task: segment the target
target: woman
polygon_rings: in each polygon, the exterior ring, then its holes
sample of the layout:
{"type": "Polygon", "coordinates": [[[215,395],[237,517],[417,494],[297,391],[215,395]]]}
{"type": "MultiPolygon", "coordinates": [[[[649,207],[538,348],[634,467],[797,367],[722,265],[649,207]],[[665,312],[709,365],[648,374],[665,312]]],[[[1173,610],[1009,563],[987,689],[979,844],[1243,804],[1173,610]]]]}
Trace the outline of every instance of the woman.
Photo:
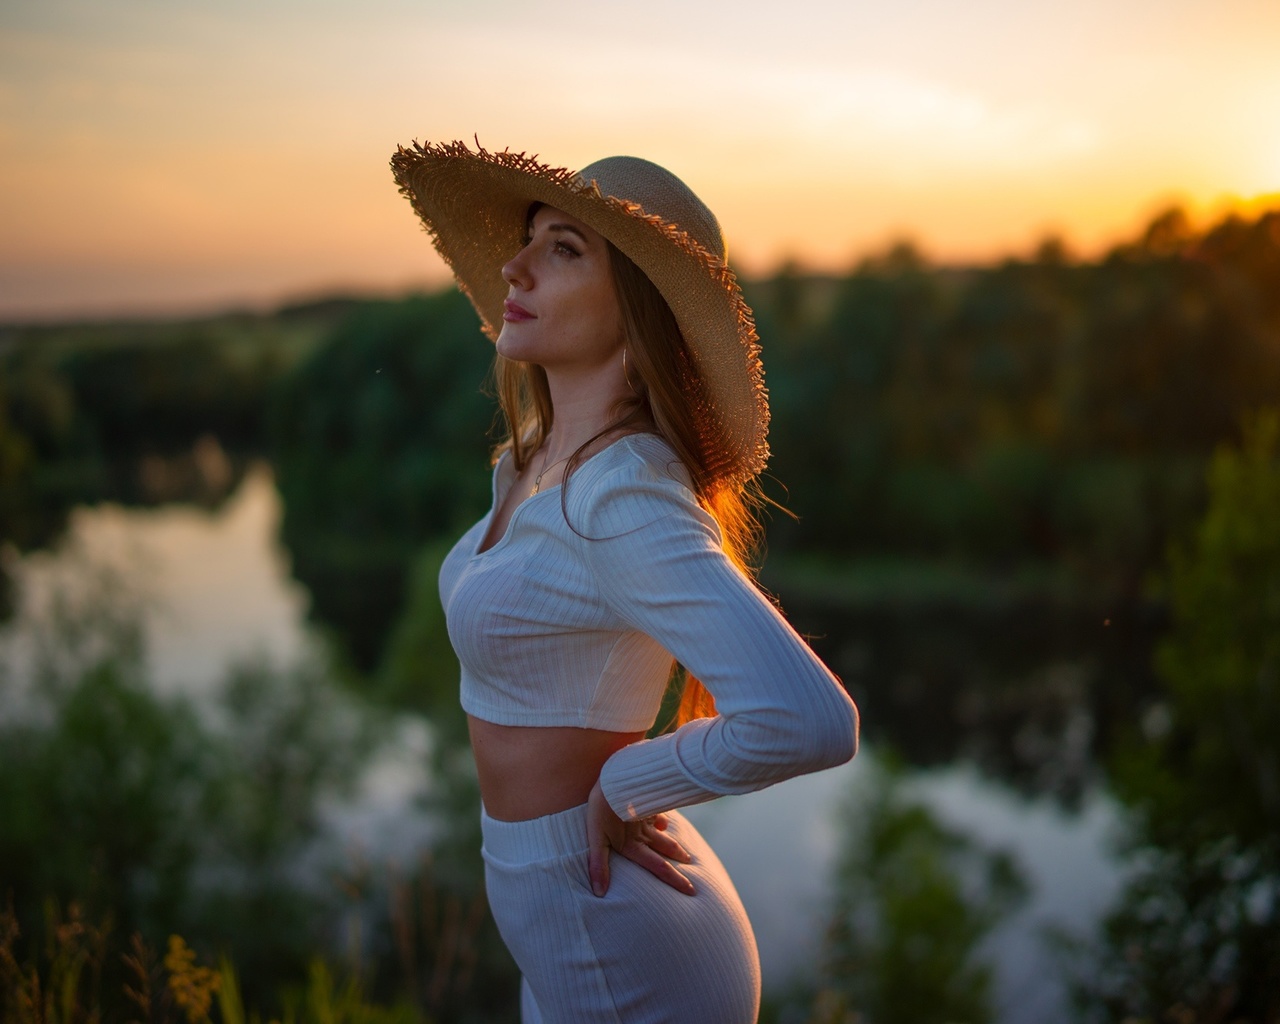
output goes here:
{"type": "Polygon", "coordinates": [[[495,456],[493,506],[447,556],[439,580],[450,636],[462,665],[461,699],[468,716],[481,793],[486,886],[498,926],[523,974],[522,1015],[527,1022],[692,1022],[744,1024],[757,1018],[760,977],[755,942],[737,894],[713,852],[676,809],[843,762],[856,751],[857,713],[841,686],[753,584],[745,568],[755,535],[747,497],[766,460],[767,403],[753,322],[728,265],[715,217],[681,181],[653,163],[628,157],[601,160],[576,175],[509,152],[491,153],[456,143],[399,149],[391,163],[397,180],[497,343],[495,378],[509,433],[495,456]],[[675,729],[647,740],[675,662],[689,673],[675,729]]]}

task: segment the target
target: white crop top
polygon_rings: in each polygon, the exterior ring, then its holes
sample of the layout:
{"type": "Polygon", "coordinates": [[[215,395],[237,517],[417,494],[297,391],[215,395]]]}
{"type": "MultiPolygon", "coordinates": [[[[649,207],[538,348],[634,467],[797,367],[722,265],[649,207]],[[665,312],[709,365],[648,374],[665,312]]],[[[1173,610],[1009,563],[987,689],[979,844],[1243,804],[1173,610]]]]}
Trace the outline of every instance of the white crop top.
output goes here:
{"type": "Polygon", "coordinates": [[[609,804],[624,818],[641,817],[726,794],[758,789],[787,777],[842,763],[857,749],[857,714],[843,688],[770,603],[724,555],[716,522],[696,502],[682,464],[667,443],[655,435],[632,433],[585,460],[570,477],[562,506],[562,486],[551,487],[523,501],[514,511],[504,536],[485,552],[477,551],[516,473],[507,455],[493,469],[493,508],[460,539],[441,565],[440,590],[452,643],[462,666],[461,701],[468,714],[499,725],[575,726],[623,732],[647,730],[655,721],[673,657],[699,678],[716,699],[718,716],[692,722],[667,735],[629,745],[610,757],[600,777],[609,804]]]}

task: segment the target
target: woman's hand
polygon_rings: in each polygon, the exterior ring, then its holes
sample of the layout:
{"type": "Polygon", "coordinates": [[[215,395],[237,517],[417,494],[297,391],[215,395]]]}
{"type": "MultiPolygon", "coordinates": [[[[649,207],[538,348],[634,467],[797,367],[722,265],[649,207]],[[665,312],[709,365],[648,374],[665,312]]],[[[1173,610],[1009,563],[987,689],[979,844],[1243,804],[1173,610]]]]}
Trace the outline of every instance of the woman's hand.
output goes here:
{"type": "Polygon", "coordinates": [[[644,868],[673,888],[688,895],[694,895],[694,884],[671,862],[690,863],[692,858],[675,839],[665,833],[667,822],[665,816],[660,814],[646,819],[623,821],[610,807],[597,780],[588,799],[587,821],[589,840],[589,879],[595,896],[605,896],[610,882],[609,858],[613,850],[644,868]]]}

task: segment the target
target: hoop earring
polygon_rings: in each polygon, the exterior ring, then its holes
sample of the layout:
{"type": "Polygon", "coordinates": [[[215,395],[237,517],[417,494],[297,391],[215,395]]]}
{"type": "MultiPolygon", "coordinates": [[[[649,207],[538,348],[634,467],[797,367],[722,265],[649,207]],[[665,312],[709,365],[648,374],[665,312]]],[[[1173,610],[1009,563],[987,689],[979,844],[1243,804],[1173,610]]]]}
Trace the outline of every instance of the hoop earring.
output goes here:
{"type": "Polygon", "coordinates": [[[631,379],[628,369],[627,362],[627,350],[624,345],[623,351],[622,366],[624,377],[634,396],[640,397],[641,393],[635,386],[631,379]]]}

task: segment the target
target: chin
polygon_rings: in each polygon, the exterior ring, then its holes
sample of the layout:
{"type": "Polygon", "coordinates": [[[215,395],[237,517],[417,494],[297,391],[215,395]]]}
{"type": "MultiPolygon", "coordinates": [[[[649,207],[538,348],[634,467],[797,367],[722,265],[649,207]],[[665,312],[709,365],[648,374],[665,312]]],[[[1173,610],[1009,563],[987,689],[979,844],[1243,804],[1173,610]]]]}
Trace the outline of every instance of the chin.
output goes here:
{"type": "Polygon", "coordinates": [[[508,359],[518,361],[529,361],[527,353],[517,339],[512,336],[517,333],[510,324],[504,324],[495,343],[496,353],[508,359]]]}

